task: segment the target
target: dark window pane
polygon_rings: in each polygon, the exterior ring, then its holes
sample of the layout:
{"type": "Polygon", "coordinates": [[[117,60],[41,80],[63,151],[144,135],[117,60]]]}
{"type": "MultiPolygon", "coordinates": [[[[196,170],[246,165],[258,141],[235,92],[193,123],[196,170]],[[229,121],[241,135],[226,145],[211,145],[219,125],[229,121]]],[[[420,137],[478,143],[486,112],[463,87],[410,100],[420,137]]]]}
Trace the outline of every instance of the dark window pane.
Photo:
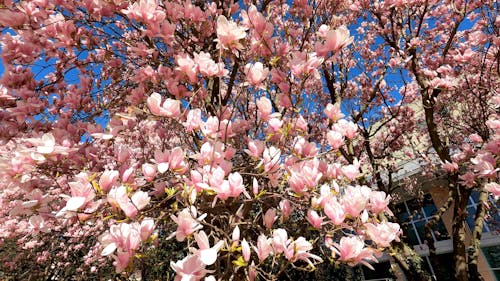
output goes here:
{"type": "Polygon", "coordinates": [[[496,204],[490,201],[490,205],[492,205],[487,212],[488,213],[485,219],[485,223],[487,224],[490,229],[490,231],[500,231],[500,215],[499,211],[500,207],[500,203],[496,204]]]}
{"type": "MultiPolygon", "coordinates": [[[[500,245],[496,245],[498,246],[486,247],[482,248],[484,255],[486,258],[491,268],[496,268],[500,267],[500,245]]],[[[500,270],[495,270],[494,272],[497,279],[498,280],[500,280],[500,270]]]]}
{"type": "Polygon", "coordinates": [[[446,228],[442,220],[440,218],[438,222],[434,227],[433,230],[434,231],[434,235],[437,241],[447,240],[451,238],[450,237],[446,228]]]}
{"type": "Polygon", "coordinates": [[[407,203],[410,213],[413,217],[413,220],[418,220],[423,218],[423,215],[421,207],[422,207],[422,202],[418,200],[414,199],[407,202],[407,203]]]}
{"type": "Polygon", "coordinates": [[[468,213],[467,218],[467,223],[469,227],[470,230],[473,230],[474,228],[474,221],[475,217],[476,209],[475,207],[468,207],[467,210],[468,213]]]}
{"type": "Polygon", "coordinates": [[[396,278],[392,272],[391,270],[390,263],[388,262],[383,262],[385,263],[381,263],[377,264],[378,263],[371,264],[374,268],[374,270],[372,270],[366,267],[367,266],[362,266],[362,268],[365,280],[391,278],[395,279],[396,278]]]}
{"type": "Polygon", "coordinates": [[[477,191],[472,191],[471,195],[470,196],[473,201],[473,202],[477,203],[479,201],[479,197],[480,193],[477,191]]]}
{"type": "Polygon", "coordinates": [[[433,268],[435,272],[438,281],[450,281],[455,280],[454,276],[455,274],[453,258],[453,256],[450,252],[449,254],[445,254],[439,255],[437,257],[437,261],[435,261],[439,264],[433,264],[433,268]]]}
{"type": "Polygon", "coordinates": [[[437,209],[435,205],[433,204],[427,204],[423,206],[424,212],[425,210],[425,215],[428,217],[430,217],[436,213],[437,209]]]}
{"type": "Polygon", "coordinates": [[[402,223],[406,221],[408,217],[409,216],[405,206],[404,203],[400,203],[395,206],[394,213],[395,215],[398,219],[400,223],[402,223]]]}
{"type": "Polygon", "coordinates": [[[403,233],[404,237],[405,235],[404,242],[405,242],[411,245],[418,245],[420,244],[414,230],[413,226],[410,224],[404,224],[402,225],[403,233]]]}
{"type": "Polygon", "coordinates": [[[415,226],[417,230],[421,242],[424,243],[425,239],[425,221],[418,221],[420,222],[415,222],[415,226]]]}
{"type": "Polygon", "coordinates": [[[404,212],[397,214],[398,219],[400,223],[403,223],[408,221],[409,214],[407,212],[404,212]]]}

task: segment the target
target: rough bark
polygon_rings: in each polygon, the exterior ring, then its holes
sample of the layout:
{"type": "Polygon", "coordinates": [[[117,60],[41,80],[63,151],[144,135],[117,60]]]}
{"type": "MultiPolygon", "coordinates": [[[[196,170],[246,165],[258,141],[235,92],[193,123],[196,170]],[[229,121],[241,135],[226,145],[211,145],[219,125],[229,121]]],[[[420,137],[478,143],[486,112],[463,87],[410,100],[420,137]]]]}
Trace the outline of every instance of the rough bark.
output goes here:
{"type": "MultiPolygon", "coordinates": [[[[433,266],[438,266],[439,262],[436,254],[436,250],[435,246],[434,239],[431,234],[433,230],[432,229],[437,223],[441,217],[450,207],[453,202],[452,192],[450,190],[448,199],[432,217],[430,221],[426,223],[425,228],[425,237],[426,243],[429,249],[429,257],[431,262],[433,266]]],[[[442,275],[440,270],[435,270],[437,280],[441,280],[445,278],[442,275]]]]}
{"type": "Polygon", "coordinates": [[[390,253],[401,269],[406,277],[408,281],[431,281],[432,279],[430,275],[425,271],[422,265],[423,261],[421,257],[409,246],[405,243],[401,242],[393,242],[389,250],[390,253]]]}
{"type": "Polygon", "coordinates": [[[480,240],[481,240],[484,217],[486,209],[484,203],[487,199],[488,195],[487,191],[482,188],[480,194],[477,207],[473,232],[472,234],[471,245],[469,249],[468,261],[468,265],[469,281],[484,281],[484,279],[481,275],[478,270],[478,263],[480,247],[480,240]]]}
{"type": "Polygon", "coordinates": [[[466,256],[465,236],[467,213],[466,208],[469,196],[470,196],[471,190],[463,187],[458,184],[458,175],[454,174],[450,176],[450,188],[453,192],[454,203],[453,214],[452,232],[454,261],[455,265],[455,276],[457,281],[468,281],[468,274],[466,256]]]}

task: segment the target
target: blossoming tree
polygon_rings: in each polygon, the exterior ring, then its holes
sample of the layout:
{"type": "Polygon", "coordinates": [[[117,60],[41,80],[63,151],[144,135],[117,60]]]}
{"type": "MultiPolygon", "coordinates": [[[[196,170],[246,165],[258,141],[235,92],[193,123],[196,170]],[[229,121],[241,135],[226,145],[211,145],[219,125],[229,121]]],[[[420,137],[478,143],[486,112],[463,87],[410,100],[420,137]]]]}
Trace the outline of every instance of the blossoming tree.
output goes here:
{"type": "MultiPolygon", "coordinates": [[[[463,269],[465,254],[463,212],[468,195],[473,188],[499,196],[498,177],[499,132],[498,99],[498,14],[495,5],[476,1],[445,3],[441,1],[265,1],[253,3],[246,1],[56,1],[40,0],[32,1],[5,1],[0,13],[2,57],[6,69],[1,79],[0,144],[0,247],[4,249],[2,271],[33,278],[103,277],[111,263],[116,274],[126,277],[160,268],[168,279],[182,280],[281,279],[291,271],[313,271],[319,264],[370,265],[387,249],[409,277],[428,278],[405,260],[412,250],[399,244],[400,226],[392,220],[390,206],[391,181],[384,183],[383,174],[390,174],[389,164],[398,160],[393,154],[409,145],[404,135],[417,132],[419,118],[424,118],[423,136],[435,150],[450,178],[450,200],[441,213],[455,200],[453,230],[457,278],[465,281],[474,267],[463,269]],[[415,115],[410,105],[422,103],[425,116],[415,115]],[[465,121],[455,112],[467,112],[465,121]],[[21,263],[29,269],[15,267],[21,263]]],[[[484,209],[478,213],[477,224],[481,226],[484,209]]]]}

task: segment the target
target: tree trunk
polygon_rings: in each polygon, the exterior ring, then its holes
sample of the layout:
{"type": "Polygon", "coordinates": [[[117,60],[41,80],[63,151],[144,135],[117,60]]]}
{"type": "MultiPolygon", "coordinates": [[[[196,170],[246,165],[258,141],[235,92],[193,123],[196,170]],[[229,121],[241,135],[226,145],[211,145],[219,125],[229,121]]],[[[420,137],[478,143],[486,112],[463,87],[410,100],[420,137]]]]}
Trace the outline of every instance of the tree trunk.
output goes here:
{"type": "Polygon", "coordinates": [[[405,275],[408,281],[432,281],[431,276],[424,270],[422,266],[423,262],[422,258],[409,246],[405,243],[401,242],[393,242],[390,249],[391,254],[405,275]]]}
{"type": "Polygon", "coordinates": [[[436,250],[433,236],[432,235],[433,228],[438,222],[441,217],[449,208],[453,202],[453,192],[450,191],[448,196],[449,196],[448,200],[445,202],[431,219],[425,226],[425,237],[426,243],[429,249],[429,256],[432,266],[435,267],[435,274],[438,281],[444,279],[442,272],[439,268],[439,262],[438,258],[436,254],[436,250]]]}
{"type": "Polygon", "coordinates": [[[478,202],[477,209],[472,237],[470,250],[469,255],[468,265],[469,281],[484,281],[484,279],[481,275],[478,270],[478,263],[480,247],[480,240],[481,240],[483,224],[485,211],[485,207],[484,202],[486,202],[488,198],[488,192],[482,187],[478,202]]]}
{"type": "Polygon", "coordinates": [[[467,213],[466,208],[469,196],[470,196],[471,190],[463,187],[458,184],[458,175],[455,174],[450,176],[450,187],[453,191],[454,202],[453,215],[452,235],[453,243],[453,252],[455,268],[455,276],[457,281],[468,281],[468,270],[466,258],[465,236],[467,213]]]}

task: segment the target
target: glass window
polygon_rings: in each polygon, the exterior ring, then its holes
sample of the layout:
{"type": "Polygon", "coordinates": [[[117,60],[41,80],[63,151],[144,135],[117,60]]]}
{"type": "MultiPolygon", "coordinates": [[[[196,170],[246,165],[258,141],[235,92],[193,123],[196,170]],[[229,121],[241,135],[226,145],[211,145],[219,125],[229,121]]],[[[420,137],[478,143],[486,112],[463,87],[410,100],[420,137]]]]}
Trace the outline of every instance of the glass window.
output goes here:
{"type": "MultiPolygon", "coordinates": [[[[500,231],[500,216],[499,212],[500,208],[500,203],[495,200],[489,195],[488,202],[489,208],[486,209],[485,219],[483,226],[483,232],[500,231]]],[[[467,224],[472,231],[474,227],[474,222],[478,204],[479,198],[479,192],[474,190],[471,194],[467,208],[468,215],[467,220],[467,224]]]]}
{"type": "Polygon", "coordinates": [[[438,222],[433,228],[433,234],[437,241],[439,241],[451,239],[451,238],[448,233],[444,224],[440,218],[438,222]]]}
{"type": "Polygon", "coordinates": [[[482,248],[484,255],[486,258],[497,280],[500,280],[500,245],[496,245],[498,246],[486,247],[482,248]]]}
{"type": "Polygon", "coordinates": [[[420,220],[422,221],[415,222],[415,227],[417,230],[418,234],[420,238],[421,243],[423,244],[425,240],[425,225],[426,221],[424,220],[420,220]]]}
{"type": "MultiPolygon", "coordinates": [[[[425,243],[425,225],[429,222],[431,218],[437,211],[437,209],[430,194],[427,194],[422,197],[417,199],[413,199],[396,205],[396,214],[402,227],[406,242],[412,245],[417,245],[425,243]]],[[[432,235],[434,239],[438,241],[450,239],[450,237],[441,219],[437,223],[433,228],[432,235]]]]}
{"type": "Polygon", "coordinates": [[[374,270],[372,270],[366,267],[367,266],[362,266],[364,280],[381,280],[385,279],[394,280],[396,279],[395,275],[392,272],[391,267],[389,262],[385,262],[381,263],[377,263],[371,264],[374,268],[374,270]]]}
{"type": "Polygon", "coordinates": [[[412,224],[411,223],[409,224],[403,224],[402,227],[404,236],[405,234],[404,242],[405,242],[411,245],[419,245],[420,243],[418,239],[414,228],[412,224]]]}
{"type": "Polygon", "coordinates": [[[414,217],[411,218],[414,220],[418,220],[423,218],[424,216],[421,206],[422,206],[421,201],[416,199],[414,199],[407,202],[408,209],[410,210],[410,214],[414,217]]]}

